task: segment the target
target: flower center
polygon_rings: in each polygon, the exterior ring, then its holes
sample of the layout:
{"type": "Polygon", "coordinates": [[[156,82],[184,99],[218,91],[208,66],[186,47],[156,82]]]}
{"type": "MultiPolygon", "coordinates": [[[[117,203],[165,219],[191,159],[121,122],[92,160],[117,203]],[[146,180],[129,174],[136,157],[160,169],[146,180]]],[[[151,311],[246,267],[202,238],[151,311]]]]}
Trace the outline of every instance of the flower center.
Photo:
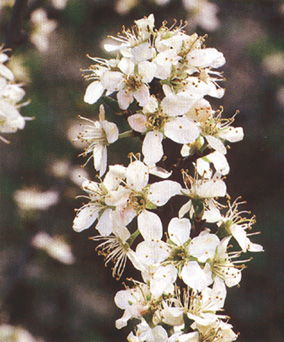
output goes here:
{"type": "Polygon", "coordinates": [[[131,206],[137,213],[138,214],[144,210],[146,209],[147,199],[144,194],[140,193],[136,193],[132,192],[130,195],[129,199],[129,203],[131,206]]]}
{"type": "Polygon", "coordinates": [[[125,77],[125,90],[129,92],[133,92],[139,89],[140,89],[143,84],[143,83],[140,76],[133,74],[135,75],[130,75],[125,77]]]}
{"type": "Polygon", "coordinates": [[[165,124],[167,120],[166,116],[158,114],[154,113],[156,114],[151,114],[148,118],[146,125],[149,130],[156,130],[160,131],[163,127],[165,124]]]}

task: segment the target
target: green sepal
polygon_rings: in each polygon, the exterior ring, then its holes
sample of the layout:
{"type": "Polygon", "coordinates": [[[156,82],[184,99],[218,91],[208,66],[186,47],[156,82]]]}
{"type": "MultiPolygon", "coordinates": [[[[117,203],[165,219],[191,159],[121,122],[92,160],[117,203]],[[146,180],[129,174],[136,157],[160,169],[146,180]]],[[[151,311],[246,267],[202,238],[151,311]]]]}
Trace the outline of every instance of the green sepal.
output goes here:
{"type": "Polygon", "coordinates": [[[153,210],[157,208],[157,206],[151,202],[149,201],[147,201],[146,205],[146,209],[148,209],[153,210]]]}
{"type": "Polygon", "coordinates": [[[110,97],[106,96],[102,96],[102,100],[104,101],[106,105],[110,107],[114,112],[115,114],[120,115],[124,115],[124,111],[119,107],[118,102],[118,101],[110,97]]]}
{"type": "Polygon", "coordinates": [[[192,202],[194,208],[195,214],[195,218],[198,220],[202,218],[204,213],[204,209],[205,211],[203,200],[197,199],[193,199],[192,202]]]}
{"type": "Polygon", "coordinates": [[[230,220],[226,221],[228,222],[223,222],[218,228],[216,234],[219,238],[220,240],[226,237],[231,235],[231,227],[233,222],[230,220]]]}
{"type": "Polygon", "coordinates": [[[191,326],[194,321],[188,318],[187,314],[185,312],[183,315],[184,323],[184,327],[183,331],[185,334],[191,331],[191,326]]]}
{"type": "Polygon", "coordinates": [[[127,240],[126,243],[128,243],[129,247],[131,247],[131,246],[135,240],[140,234],[140,232],[138,228],[127,240]]]}

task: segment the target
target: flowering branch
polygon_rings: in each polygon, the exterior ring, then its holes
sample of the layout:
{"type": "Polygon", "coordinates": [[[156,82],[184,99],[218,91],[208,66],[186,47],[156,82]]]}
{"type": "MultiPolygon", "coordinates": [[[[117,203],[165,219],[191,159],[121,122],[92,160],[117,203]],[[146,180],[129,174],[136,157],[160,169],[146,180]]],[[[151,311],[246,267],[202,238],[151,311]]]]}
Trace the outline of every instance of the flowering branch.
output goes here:
{"type": "Polygon", "coordinates": [[[214,111],[205,96],[221,98],[225,92],[219,83],[223,81],[223,73],[215,70],[224,65],[225,59],[221,52],[204,46],[205,39],[196,34],[187,35],[181,26],[168,28],[165,22],[159,30],[154,28],[154,15],[135,21],[135,26],[128,30],[124,29],[118,37],[113,37],[115,43],[104,46],[109,51],[119,52],[118,57],[108,60],[90,57],[95,63],[85,71],[87,80],[91,81],[86,90],[84,101],[92,105],[101,98],[118,115],[125,117],[132,131],[120,132],[115,124],[106,120],[104,106],[100,106],[98,122],[83,118],[87,123],[78,137],[86,146],[83,156],[91,155],[87,160],[93,159],[95,170],[99,172],[99,181],[86,180],[81,184],[88,202],[77,211],[73,226],[74,231],[80,232],[94,225],[98,233],[90,239],[100,243],[96,248],[105,258],[106,264],[113,262],[112,275],[120,280],[128,259],[141,274],[141,280],[129,279],[130,285],[116,294],[114,303],[125,312],[116,322],[117,329],[125,327],[132,318],[138,319],[139,323],[127,337],[130,342],[233,342],[238,338],[228,321],[229,317],[222,312],[228,288],[239,284],[245,264],[252,258],[239,259],[242,253],[263,251],[262,246],[252,242],[249,237],[256,234],[250,232],[256,219],[248,211],[239,209],[244,203],[239,198],[232,202],[227,192],[225,177],[230,170],[226,155],[229,144],[243,140],[243,128],[232,126],[236,115],[229,119],[223,117],[223,108],[214,111]],[[131,139],[134,133],[142,138],[141,154],[135,155],[131,152],[129,165],[110,165],[107,172],[107,147],[121,138],[131,139]],[[165,155],[167,142],[176,147],[180,156],[165,155]],[[178,161],[166,168],[162,168],[167,159],[178,161]],[[231,245],[231,241],[235,241],[236,249],[231,245]],[[164,217],[169,217],[167,224],[164,217]]]}

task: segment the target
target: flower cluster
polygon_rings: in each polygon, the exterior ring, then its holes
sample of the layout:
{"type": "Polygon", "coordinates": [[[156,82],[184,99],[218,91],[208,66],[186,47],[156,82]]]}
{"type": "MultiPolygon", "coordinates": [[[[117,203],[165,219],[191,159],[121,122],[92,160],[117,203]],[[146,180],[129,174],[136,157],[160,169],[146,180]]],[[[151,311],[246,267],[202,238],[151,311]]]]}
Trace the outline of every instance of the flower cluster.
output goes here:
{"type": "MultiPolygon", "coordinates": [[[[4,64],[10,59],[5,52],[5,50],[0,49],[0,133],[14,133],[19,129],[23,129],[25,125],[25,122],[28,118],[23,117],[20,113],[19,108],[28,103],[23,103],[19,104],[25,95],[25,92],[22,87],[22,84],[15,83],[13,72],[4,64]]],[[[0,139],[5,142],[9,142],[6,139],[0,136],[0,139]]]]}
{"type": "Polygon", "coordinates": [[[105,48],[118,53],[115,59],[90,58],[96,63],[86,71],[86,78],[91,81],[86,90],[85,102],[92,104],[102,100],[117,114],[126,119],[132,130],[120,133],[115,124],[106,120],[104,108],[100,106],[99,121],[88,121],[77,138],[86,144],[84,155],[91,154],[95,169],[99,172],[98,181],[84,180],[82,187],[86,194],[87,202],[77,211],[73,226],[74,231],[80,232],[94,226],[98,232],[92,239],[98,243],[97,250],[105,259],[106,264],[113,262],[113,276],[119,279],[124,271],[127,260],[141,273],[141,280],[129,279],[130,285],[116,294],[114,303],[125,312],[116,322],[117,329],[125,327],[132,318],[140,321],[128,337],[128,341],[135,342],[226,342],[235,341],[237,337],[228,321],[229,317],[222,312],[228,288],[239,284],[245,264],[251,257],[241,258],[242,253],[263,251],[262,246],[251,241],[251,230],[256,218],[247,211],[238,208],[246,203],[239,198],[232,202],[227,192],[225,177],[230,170],[226,157],[228,145],[243,139],[243,128],[231,126],[235,118],[223,118],[223,109],[213,110],[206,97],[222,98],[224,90],[219,84],[223,79],[222,73],[216,70],[226,62],[223,54],[215,49],[204,47],[204,37],[186,34],[182,26],[168,28],[165,22],[159,30],[154,28],[154,15],[136,21],[132,30],[125,30],[105,48]],[[141,155],[130,154],[129,165],[110,165],[107,172],[107,146],[126,136],[130,142],[133,135],[141,137],[141,155]],[[170,151],[177,151],[178,155],[170,155],[170,151]]]}

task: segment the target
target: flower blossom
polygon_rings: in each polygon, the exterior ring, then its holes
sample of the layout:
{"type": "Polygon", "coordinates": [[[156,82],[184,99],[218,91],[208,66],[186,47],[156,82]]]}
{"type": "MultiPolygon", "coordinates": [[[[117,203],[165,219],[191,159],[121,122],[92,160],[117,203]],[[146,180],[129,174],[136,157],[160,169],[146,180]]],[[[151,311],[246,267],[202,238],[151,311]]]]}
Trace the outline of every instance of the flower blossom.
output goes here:
{"type": "Polygon", "coordinates": [[[164,137],[166,137],[177,143],[183,144],[187,143],[191,143],[196,140],[199,135],[199,129],[194,123],[185,117],[171,116],[165,115],[159,107],[158,101],[155,97],[151,97],[147,106],[143,107],[143,111],[141,113],[137,113],[128,117],[128,122],[131,128],[136,131],[145,134],[145,137],[143,141],[142,151],[144,156],[144,162],[148,165],[155,164],[160,161],[164,153],[162,143],[164,137]]]}
{"type": "MultiPolygon", "coordinates": [[[[20,104],[19,103],[25,95],[25,91],[23,89],[21,84],[16,84],[14,80],[14,76],[12,72],[5,64],[9,59],[5,52],[0,49],[0,133],[14,133],[19,129],[23,129],[25,126],[25,121],[32,118],[23,117],[20,113],[19,108],[28,103],[20,104]]],[[[5,142],[9,142],[7,140],[0,136],[0,139],[5,142]]]]}
{"type": "Polygon", "coordinates": [[[77,139],[84,143],[88,144],[82,156],[86,156],[88,153],[92,153],[91,157],[88,160],[93,157],[94,166],[95,170],[99,172],[100,177],[105,173],[107,166],[107,146],[113,143],[118,139],[119,133],[117,126],[113,123],[105,120],[105,114],[103,106],[101,104],[100,108],[99,121],[94,121],[81,117],[83,119],[89,122],[91,124],[83,126],[83,131],[80,132],[77,139]]]}
{"type": "Polygon", "coordinates": [[[40,249],[44,250],[53,258],[61,262],[61,263],[69,265],[74,263],[75,262],[75,258],[73,254],[72,253],[70,246],[64,241],[62,237],[52,237],[48,234],[44,232],[39,232],[33,237],[32,241],[32,245],[37,248],[40,249]]]}
{"type": "Polygon", "coordinates": [[[106,203],[106,198],[111,191],[117,188],[120,182],[120,178],[118,181],[118,177],[125,174],[125,168],[119,165],[110,167],[109,171],[106,175],[103,182],[98,183],[93,181],[85,180],[82,185],[83,190],[88,193],[87,199],[88,197],[89,202],[81,207],[77,212],[73,224],[73,228],[76,232],[80,232],[84,230],[89,228],[97,219],[98,221],[96,228],[102,236],[109,235],[113,231],[113,227],[117,218],[115,215],[115,207],[111,206],[106,203]]]}

